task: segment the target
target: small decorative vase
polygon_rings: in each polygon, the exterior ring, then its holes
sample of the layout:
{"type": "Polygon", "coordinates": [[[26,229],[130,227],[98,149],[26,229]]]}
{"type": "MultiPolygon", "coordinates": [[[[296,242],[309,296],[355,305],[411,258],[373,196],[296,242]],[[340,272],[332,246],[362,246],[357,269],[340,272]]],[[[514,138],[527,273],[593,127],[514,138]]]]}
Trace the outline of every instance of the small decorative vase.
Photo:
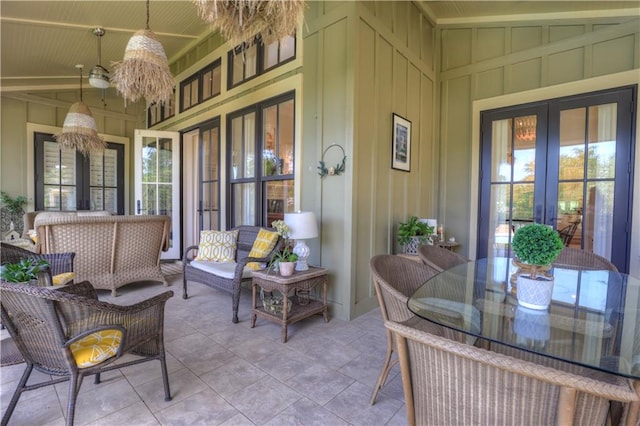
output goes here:
{"type": "Polygon", "coordinates": [[[546,277],[539,276],[533,280],[529,275],[522,274],[517,277],[517,298],[519,305],[523,306],[530,309],[543,310],[547,310],[551,302],[554,280],[546,277]]]}
{"type": "Polygon", "coordinates": [[[279,270],[281,275],[284,276],[290,276],[292,275],[294,270],[295,262],[280,262],[279,265],[279,270]]]}

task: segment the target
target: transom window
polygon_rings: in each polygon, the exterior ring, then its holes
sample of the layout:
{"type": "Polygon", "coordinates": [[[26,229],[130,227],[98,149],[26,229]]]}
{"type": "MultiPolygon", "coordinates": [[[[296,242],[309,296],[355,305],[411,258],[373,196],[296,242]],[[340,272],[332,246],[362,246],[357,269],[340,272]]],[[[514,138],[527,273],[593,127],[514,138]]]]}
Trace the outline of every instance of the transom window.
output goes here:
{"type": "Polygon", "coordinates": [[[201,103],[218,95],[221,93],[221,58],[217,60],[186,79],[180,85],[180,95],[181,100],[180,109],[181,112],[201,103]]]}
{"type": "Polygon", "coordinates": [[[258,36],[253,44],[243,44],[230,51],[228,55],[229,70],[228,75],[228,88],[230,89],[289,61],[295,59],[296,49],[296,40],[294,36],[287,36],[277,41],[265,46],[258,36]]]}
{"type": "Polygon", "coordinates": [[[163,121],[171,117],[175,114],[175,109],[174,100],[170,99],[169,101],[163,104],[159,103],[155,103],[149,106],[148,111],[148,118],[147,116],[148,126],[150,127],[163,121]]]}

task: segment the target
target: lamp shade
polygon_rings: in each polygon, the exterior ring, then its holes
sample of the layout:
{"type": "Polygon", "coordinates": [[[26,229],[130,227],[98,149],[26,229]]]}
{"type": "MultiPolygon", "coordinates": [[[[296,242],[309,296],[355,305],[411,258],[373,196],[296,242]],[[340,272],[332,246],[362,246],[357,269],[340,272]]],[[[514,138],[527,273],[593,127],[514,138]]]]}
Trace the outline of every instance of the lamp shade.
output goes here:
{"type": "Polygon", "coordinates": [[[168,66],[168,61],[163,47],[154,33],[147,28],[136,32],[130,39],[126,47],[123,62],[113,63],[114,69],[111,79],[119,93],[127,100],[134,102],[141,98],[145,98],[148,104],[155,103],[166,103],[173,99],[175,83],[168,66]]]}
{"type": "Polygon", "coordinates": [[[292,213],[285,213],[284,218],[284,222],[289,226],[289,238],[294,239],[305,239],[316,238],[318,235],[318,230],[315,216],[313,212],[303,212],[300,211],[292,213]]]}
{"type": "Polygon", "coordinates": [[[93,151],[103,151],[106,145],[103,139],[99,137],[95,121],[88,106],[82,102],[76,102],[70,108],[64,122],[62,132],[54,137],[61,147],[67,149],[75,149],[85,155],[93,151]]]}

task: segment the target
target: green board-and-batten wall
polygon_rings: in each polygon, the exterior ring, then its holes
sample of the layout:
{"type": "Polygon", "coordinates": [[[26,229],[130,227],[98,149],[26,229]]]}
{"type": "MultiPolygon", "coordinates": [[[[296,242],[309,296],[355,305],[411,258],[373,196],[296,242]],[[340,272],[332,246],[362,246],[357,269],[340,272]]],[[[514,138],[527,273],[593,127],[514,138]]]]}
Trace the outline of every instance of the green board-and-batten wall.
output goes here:
{"type": "MultiPolygon", "coordinates": [[[[533,21],[504,24],[496,23],[471,26],[467,25],[443,26],[438,29],[438,40],[441,51],[439,64],[440,154],[441,169],[438,206],[438,215],[445,218],[445,231],[452,232],[463,243],[463,253],[475,255],[475,235],[477,231],[477,190],[478,180],[479,112],[486,109],[587,92],[613,87],[640,83],[640,17],[615,18],[533,21]]],[[[638,257],[639,224],[635,223],[632,235],[636,235],[632,257],[638,257]]],[[[639,187],[640,161],[636,160],[635,186],[637,195],[639,187]]],[[[633,210],[639,211],[637,202],[633,210]]]]}

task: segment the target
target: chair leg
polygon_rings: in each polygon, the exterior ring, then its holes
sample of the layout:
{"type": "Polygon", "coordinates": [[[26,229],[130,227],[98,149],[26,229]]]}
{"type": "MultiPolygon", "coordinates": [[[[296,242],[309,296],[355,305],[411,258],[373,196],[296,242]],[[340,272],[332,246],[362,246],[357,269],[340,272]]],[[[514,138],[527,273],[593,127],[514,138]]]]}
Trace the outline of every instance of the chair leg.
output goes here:
{"type": "Polygon", "coordinates": [[[183,280],[183,299],[187,299],[188,298],[187,289],[187,281],[184,277],[183,280]]]}
{"type": "Polygon", "coordinates": [[[66,422],[66,426],[73,426],[75,413],[75,409],[77,397],[84,376],[80,375],[75,371],[70,378],[68,393],[67,415],[66,422]]]}
{"type": "Polygon", "coordinates": [[[94,383],[95,384],[100,384],[101,382],[100,372],[99,372],[95,374],[94,383]]]}
{"type": "Polygon", "coordinates": [[[6,426],[11,416],[20,397],[24,387],[33,369],[33,364],[28,363],[17,387],[7,408],[2,418],[1,426],[6,426]]]}
{"type": "Polygon", "coordinates": [[[232,303],[233,313],[232,322],[234,323],[238,323],[239,321],[238,316],[238,312],[240,296],[240,288],[238,288],[237,291],[235,289],[232,295],[232,303]]]}
{"type": "Polygon", "coordinates": [[[166,362],[165,352],[163,346],[160,353],[162,354],[160,358],[162,375],[165,394],[165,401],[171,401],[172,397],[171,396],[167,369],[166,362]]]}
{"type": "Polygon", "coordinates": [[[391,359],[393,351],[392,344],[388,342],[386,355],[382,370],[376,383],[370,400],[371,405],[375,404],[376,399],[379,391],[384,385],[388,377],[390,371],[397,361],[392,362],[391,359]]]}

